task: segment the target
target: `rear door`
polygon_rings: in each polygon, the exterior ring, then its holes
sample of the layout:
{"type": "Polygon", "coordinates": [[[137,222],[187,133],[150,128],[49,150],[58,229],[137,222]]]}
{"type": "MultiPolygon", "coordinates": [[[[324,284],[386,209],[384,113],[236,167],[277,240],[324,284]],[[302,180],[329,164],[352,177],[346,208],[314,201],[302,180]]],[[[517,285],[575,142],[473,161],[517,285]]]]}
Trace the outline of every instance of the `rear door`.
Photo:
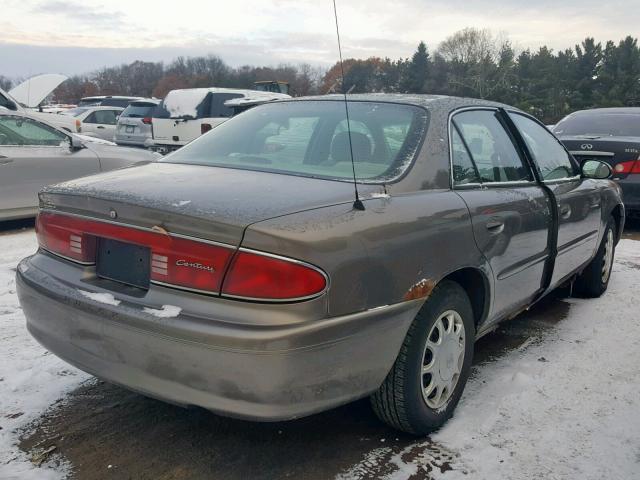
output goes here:
{"type": "Polygon", "coordinates": [[[469,207],[476,242],[492,269],[495,284],[491,317],[497,319],[513,312],[526,304],[540,292],[545,270],[545,263],[549,256],[549,236],[552,225],[550,197],[535,180],[532,172],[521,156],[505,124],[504,117],[497,109],[489,108],[464,110],[451,116],[451,141],[453,184],[455,190],[469,207]]]}
{"type": "Polygon", "coordinates": [[[88,149],[73,151],[69,148],[68,137],[63,133],[35,120],[19,116],[0,115],[0,210],[34,210],[38,204],[37,194],[40,189],[47,185],[99,172],[99,164],[97,156],[88,149]]]}
{"type": "Polygon", "coordinates": [[[557,246],[557,255],[551,280],[551,286],[557,285],[590,260],[596,251],[602,218],[600,189],[603,184],[599,180],[581,178],[579,167],[559,141],[543,126],[533,119],[520,113],[511,112],[510,116],[519,131],[536,166],[541,180],[554,194],[558,217],[557,246]]]}
{"type": "Polygon", "coordinates": [[[88,115],[83,121],[82,129],[83,133],[88,133],[99,138],[106,140],[113,141],[116,130],[117,121],[121,110],[97,110],[88,115]]]}

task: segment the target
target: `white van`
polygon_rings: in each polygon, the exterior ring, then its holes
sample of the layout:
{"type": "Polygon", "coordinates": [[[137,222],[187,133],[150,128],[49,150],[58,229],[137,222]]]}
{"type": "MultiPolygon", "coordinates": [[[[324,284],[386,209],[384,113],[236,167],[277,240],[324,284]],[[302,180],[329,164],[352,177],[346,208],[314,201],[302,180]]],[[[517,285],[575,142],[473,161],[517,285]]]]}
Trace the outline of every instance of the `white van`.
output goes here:
{"type": "Polygon", "coordinates": [[[164,154],[177,149],[222,123],[235,114],[236,108],[225,103],[239,98],[248,101],[253,104],[263,103],[281,99],[292,98],[288,95],[277,93],[260,91],[219,88],[195,88],[174,90],[170,91],[165,98],[154,111],[152,118],[152,137],[147,144],[150,149],[164,154]]]}

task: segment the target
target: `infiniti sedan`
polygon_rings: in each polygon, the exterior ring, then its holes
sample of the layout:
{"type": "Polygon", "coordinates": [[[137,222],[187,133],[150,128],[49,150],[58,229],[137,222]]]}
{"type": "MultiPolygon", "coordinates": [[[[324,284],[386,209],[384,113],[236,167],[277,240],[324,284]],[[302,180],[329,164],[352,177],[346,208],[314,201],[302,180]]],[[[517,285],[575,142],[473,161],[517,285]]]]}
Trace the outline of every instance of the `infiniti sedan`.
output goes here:
{"type": "Polygon", "coordinates": [[[263,104],[236,116],[158,162],[50,186],[41,191],[37,231],[40,249],[17,268],[17,289],[30,332],[42,345],[68,362],[107,381],[174,403],[200,406],[220,414],[260,421],[294,419],[368,396],[378,416],[394,428],[421,435],[441,426],[452,414],[469,376],[475,340],[569,281],[576,294],[593,298],[604,293],[610,280],[615,249],[624,225],[624,208],[609,165],[592,159],[579,165],[546,127],[534,118],[511,107],[479,100],[410,95],[353,95],[346,104],[341,96],[314,97],[263,104]]]}
{"type": "Polygon", "coordinates": [[[38,190],[49,184],[141,163],[156,160],[156,155],[149,152],[119,147],[112,143],[72,134],[35,119],[27,115],[8,111],[0,112],[0,220],[23,218],[36,216],[38,205],[38,190]]]}

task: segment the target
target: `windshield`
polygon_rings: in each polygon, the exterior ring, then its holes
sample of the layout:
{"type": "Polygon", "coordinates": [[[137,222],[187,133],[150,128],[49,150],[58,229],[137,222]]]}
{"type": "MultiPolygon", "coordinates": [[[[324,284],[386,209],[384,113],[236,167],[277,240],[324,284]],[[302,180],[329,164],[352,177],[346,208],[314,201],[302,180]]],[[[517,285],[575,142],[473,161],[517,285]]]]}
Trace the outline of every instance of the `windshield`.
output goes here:
{"type": "Polygon", "coordinates": [[[149,103],[132,103],[125,109],[121,115],[122,117],[133,118],[139,118],[150,117],[155,107],[155,104],[149,103]]]}
{"type": "Polygon", "coordinates": [[[557,124],[553,130],[556,135],[595,135],[618,136],[631,136],[640,137],[640,114],[610,113],[585,112],[570,115],[557,124]]]}
{"type": "MultiPolygon", "coordinates": [[[[206,135],[161,160],[167,162],[219,166],[334,179],[351,179],[353,175],[344,103],[336,101],[302,101],[262,105],[241,114],[221,124],[206,135]]],[[[428,115],[424,109],[407,105],[366,102],[349,102],[349,109],[352,145],[356,176],[360,180],[375,182],[389,181],[401,175],[411,163],[427,129],[428,115]]]]}
{"type": "Polygon", "coordinates": [[[90,109],[86,108],[82,108],[78,107],[76,108],[66,110],[59,112],[62,114],[76,117],[79,116],[90,109]]]}

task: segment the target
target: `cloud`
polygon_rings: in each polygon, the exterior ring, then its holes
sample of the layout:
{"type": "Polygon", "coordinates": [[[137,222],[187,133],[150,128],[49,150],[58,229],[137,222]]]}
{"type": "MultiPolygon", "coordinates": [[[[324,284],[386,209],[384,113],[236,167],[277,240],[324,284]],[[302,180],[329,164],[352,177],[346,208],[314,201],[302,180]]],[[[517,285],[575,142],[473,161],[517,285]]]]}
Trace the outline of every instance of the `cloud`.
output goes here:
{"type": "Polygon", "coordinates": [[[126,26],[125,17],[121,12],[104,10],[100,7],[91,7],[80,3],[65,1],[54,0],[42,3],[36,6],[32,9],[32,13],[38,15],[38,14],[51,15],[63,17],[74,22],[80,22],[73,25],[76,27],[96,27],[121,28],[126,26]]]}

